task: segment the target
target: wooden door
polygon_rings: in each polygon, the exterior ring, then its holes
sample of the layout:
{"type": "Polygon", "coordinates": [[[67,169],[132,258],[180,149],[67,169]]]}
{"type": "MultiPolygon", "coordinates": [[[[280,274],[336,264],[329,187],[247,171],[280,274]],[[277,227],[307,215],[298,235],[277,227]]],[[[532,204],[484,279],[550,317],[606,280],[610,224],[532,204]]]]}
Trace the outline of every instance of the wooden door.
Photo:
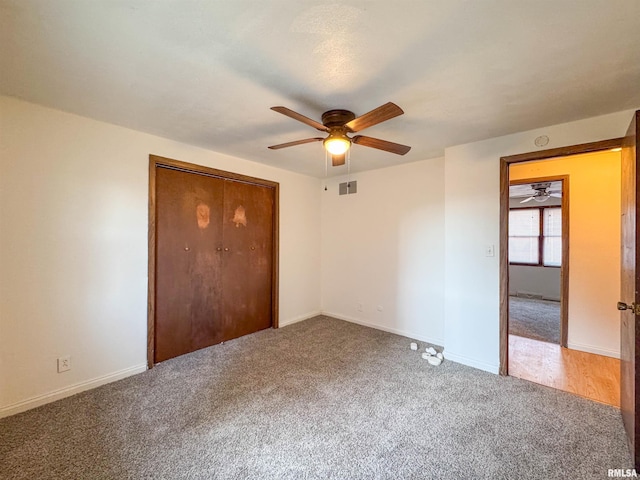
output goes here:
{"type": "Polygon", "coordinates": [[[202,348],[273,326],[278,327],[278,183],[150,155],[149,254],[148,364],[150,369],[156,363],[202,348]]]}
{"type": "Polygon", "coordinates": [[[640,110],[635,115],[624,139],[622,154],[622,205],[621,294],[621,302],[617,305],[621,311],[621,411],[635,468],[640,468],[640,400],[638,368],[640,364],[640,329],[638,323],[640,308],[640,259],[637,252],[640,216],[638,210],[638,176],[640,172],[639,164],[640,160],[638,146],[640,122],[640,110]]]}
{"type": "Polygon", "coordinates": [[[224,206],[223,225],[224,247],[224,291],[223,310],[225,329],[225,341],[264,329],[272,327],[272,292],[274,204],[274,188],[234,181],[226,180],[224,191],[224,206]]]}
{"type": "Polygon", "coordinates": [[[224,338],[221,301],[223,279],[221,270],[223,246],[222,223],[224,185],[225,181],[221,179],[158,166],[156,173],[156,255],[155,323],[155,363],[221,342],[224,338]]]}

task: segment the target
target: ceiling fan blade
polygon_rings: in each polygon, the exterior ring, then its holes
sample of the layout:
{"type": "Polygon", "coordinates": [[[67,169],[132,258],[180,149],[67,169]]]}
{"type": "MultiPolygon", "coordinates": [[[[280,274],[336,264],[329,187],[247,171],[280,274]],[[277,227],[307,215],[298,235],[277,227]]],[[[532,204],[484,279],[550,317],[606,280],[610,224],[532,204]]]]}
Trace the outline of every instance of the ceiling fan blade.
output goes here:
{"type": "Polygon", "coordinates": [[[389,102],[375,109],[356,118],[345,124],[344,126],[352,132],[357,132],[403,114],[404,112],[400,107],[391,102],[389,102]]]}
{"type": "Polygon", "coordinates": [[[281,144],[270,146],[267,148],[272,149],[278,149],[299,145],[324,140],[324,139],[320,137],[316,137],[314,138],[309,138],[301,140],[289,142],[281,144]]]}
{"type": "Polygon", "coordinates": [[[306,124],[321,131],[328,131],[328,128],[322,124],[305,116],[285,107],[281,106],[270,107],[271,109],[277,112],[287,116],[301,122],[306,124]]]}
{"type": "Polygon", "coordinates": [[[346,154],[333,154],[332,157],[332,166],[340,166],[345,164],[346,154]]]}
{"type": "Polygon", "coordinates": [[[390,152],[396,154],[400,155],[404,155],[410,151],[411,147],[404,145],[391,142],[371,137],[358,135],[352,138],[352,142],[357,144],[390,152]]]}
{"type": "Polygon", "coordinates": [[[550,196],[553,197],[558,198],[562,198],[562,194],[560,193],[551,193],[550,196]]]}
{"type": "Polygon", "coordinates": [[[522,203],[526,203],[535,199],[533,198],[535,197],[531,196],[526,199],[520,202],[522,205],[522,203]]]}

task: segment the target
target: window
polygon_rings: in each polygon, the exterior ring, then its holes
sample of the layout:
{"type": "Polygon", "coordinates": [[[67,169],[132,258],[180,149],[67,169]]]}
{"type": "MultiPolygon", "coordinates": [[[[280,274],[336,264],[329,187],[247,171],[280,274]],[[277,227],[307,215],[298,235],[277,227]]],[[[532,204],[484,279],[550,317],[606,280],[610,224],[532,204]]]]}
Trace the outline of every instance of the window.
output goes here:
{"type": "Polygon", "coordinates": [[[514,209],[509,211],[509,263],[530,264],[539,265],[540,210],[536,209],[527,208],[525,209],[514,209]]]}
{"type": "Polygon", "coordinates": [[[543,243],[542,247],[543,255],[543,266],[561,266],[562,254],[562,229],[561,208],[544,208],[543,211],[544,222],[543,227],[543,243]]]}
{"type": "Polygon", "coordinates": [[[540,207],[538,208],[530,208],[512,209],[509,213],[509,263],[516,264],[557,267],[561,266],[562,252],[562,219],[560,207],[540,207]]]}

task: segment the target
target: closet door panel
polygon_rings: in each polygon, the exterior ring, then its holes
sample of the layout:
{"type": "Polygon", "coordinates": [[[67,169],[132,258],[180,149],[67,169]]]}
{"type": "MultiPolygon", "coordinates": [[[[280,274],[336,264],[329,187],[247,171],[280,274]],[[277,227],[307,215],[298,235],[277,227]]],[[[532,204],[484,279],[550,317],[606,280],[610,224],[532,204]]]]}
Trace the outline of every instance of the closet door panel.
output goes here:
{"type": "Polygon", "coordinates": [[[155,363],[221,342],[224,336],[220,299],[222,295],[222,223],[224,180],[203,175],[165,168],[157,168],[156,175],[156,235],[157,243],[156,274],[155,363]]]}
{"type": "Polygon", "coordinates": [[[225,275],[223,309],[225,320],[225,339],[231,339],[271,327],[272,323],[272,269],[273,245],[274,189],[262,186],[233,181],[225,181],[223,229],[224,246],[230,250],[224,252],[224,269],[225,275]]]}

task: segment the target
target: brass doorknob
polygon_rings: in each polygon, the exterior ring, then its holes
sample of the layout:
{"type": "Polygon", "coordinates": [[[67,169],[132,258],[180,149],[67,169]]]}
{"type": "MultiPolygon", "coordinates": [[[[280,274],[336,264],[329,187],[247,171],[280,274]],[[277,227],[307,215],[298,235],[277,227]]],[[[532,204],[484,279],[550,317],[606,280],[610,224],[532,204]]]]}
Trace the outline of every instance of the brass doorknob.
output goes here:
{"type": "Polygon", "coordinates": [[[217,250],[218,251],[222,251],[222,247],[217,247],[216,251],[217,250]]]}
{"type": "Polygon", "coordinates": [[[229,249],[230,248],[226,247],[225,246],[224,251],[229,251],[229,249]]]}
{"type": "Polygon", "coordinates": [[[635,315],[640,315],[640,305],[635,303],[627,304],[623,302],[617,302],[617,309],[621,311],[625,311],[628,310],[632,311],[635,315]]]}
{"type": "Polygon", "coordinates": [[[251,250],[255,250],[256,247],[255,246],[251,246],[251,250]]]}

